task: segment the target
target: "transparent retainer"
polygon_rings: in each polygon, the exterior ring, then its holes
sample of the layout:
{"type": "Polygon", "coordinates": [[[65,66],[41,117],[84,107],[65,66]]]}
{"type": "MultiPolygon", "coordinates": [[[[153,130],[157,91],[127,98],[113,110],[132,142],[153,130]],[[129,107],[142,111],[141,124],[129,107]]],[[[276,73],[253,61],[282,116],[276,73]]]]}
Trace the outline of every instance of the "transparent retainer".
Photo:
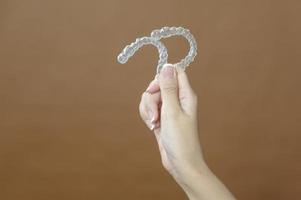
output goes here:
{"type": "Polygon", "coordinates": [[[164,44],[160,40],[160,39],[169,37],[174,36],[182,36],[186,38],[190,45],[190,49],[187,56],[179,62],[174,64],[174,66],[181,67],[184,71],[194,59],[197,54],[197,45],[196,41],[194,37],[189,30],[182,27],[163,27],[163,28],[152,31],[150,37],[137,38],[136,41],[126,46],[123,50],[118,56],[118,61],[122,64],[126,63],[131,56],[133,56],[136,51],[143,46],[149,44],[153,45],[158,48],[159,55],[159,59],[157,67],[157,74],[159,74],[164,64],[166,64],[168,59],[168,54],[167,49],[164,44]]]}

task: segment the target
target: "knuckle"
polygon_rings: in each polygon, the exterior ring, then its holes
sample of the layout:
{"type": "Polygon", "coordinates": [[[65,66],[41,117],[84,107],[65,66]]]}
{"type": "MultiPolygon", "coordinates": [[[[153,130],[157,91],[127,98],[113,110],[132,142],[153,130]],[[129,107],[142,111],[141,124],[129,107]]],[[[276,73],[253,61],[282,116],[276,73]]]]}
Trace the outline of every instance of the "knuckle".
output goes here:
{"type": "Polygon", "coordinates": [[[164,92],[168,94],[169,93],[173,93],[177,92],[177,87],[175,85],[169,84],[167,86],[166,84],[163,88],[164,92]]]}

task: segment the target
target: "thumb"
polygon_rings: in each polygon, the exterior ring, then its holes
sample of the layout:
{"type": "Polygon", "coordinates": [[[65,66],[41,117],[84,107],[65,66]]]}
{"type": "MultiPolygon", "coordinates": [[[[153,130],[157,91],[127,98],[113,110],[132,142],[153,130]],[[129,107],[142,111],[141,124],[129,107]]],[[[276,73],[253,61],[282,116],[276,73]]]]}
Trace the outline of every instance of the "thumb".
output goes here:
{"type": "Polygon", "coordinates": [[[159,80],[159,84],[161,92],[162,104],[162,109],[169,113],[169,114],[178,112],[180,109],[180,104],[178,94],[178,86],[177,73],[175,67],[171,64],[165,64],[162,69],[158,78],[159,80]]]}

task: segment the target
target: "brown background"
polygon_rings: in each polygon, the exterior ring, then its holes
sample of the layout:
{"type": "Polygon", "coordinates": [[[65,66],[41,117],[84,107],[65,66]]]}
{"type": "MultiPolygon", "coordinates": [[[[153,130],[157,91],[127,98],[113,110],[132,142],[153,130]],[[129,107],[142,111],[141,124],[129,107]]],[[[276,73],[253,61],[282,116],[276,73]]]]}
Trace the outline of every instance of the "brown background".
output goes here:
{"type": "MultiPolygon", "coordinates": [[[[300,1],[255,0],[251,1],[232,0],[228,1],[207,0],[201,1],[163,1],[87,0],[83,1],[54,0],[50,1],[26,0],[0,0],[0,199],[11,200],[19,199],[28,200],[68,199],[77,200],[116,199],[147,200],[186,199],[185,195],[172,179],[162,168],[155,140],[139,118],[138,109],[140,95],[154,75],[158,51],[152,47],[143,47],[125,66],[116,63],[116,57],[122,48],[137,37],[148,35],[153,29],[165,26],[184,26],[190,29],[198,41],[199,51],[197,58],[187,71],[200,100],[201,140],[208,163],[239,199],[259,200],[276,199],[300,199],[301,178],[301,124],[300,33],[300,1]]],[[[188,46],[182,38],[166,39],[171,62],[175,62],[186,54],[188,46]]]]}

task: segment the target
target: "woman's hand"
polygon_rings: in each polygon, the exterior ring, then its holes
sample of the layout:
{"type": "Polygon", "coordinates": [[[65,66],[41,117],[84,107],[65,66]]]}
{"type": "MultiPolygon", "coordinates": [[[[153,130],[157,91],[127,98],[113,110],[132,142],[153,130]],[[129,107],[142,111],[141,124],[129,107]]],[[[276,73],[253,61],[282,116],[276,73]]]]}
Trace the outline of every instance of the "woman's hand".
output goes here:
{"type": "Polygon", "coordinates": [[[177,179],[181,179],[182,173],[191,169],[199,169],[203,164],[203,160],[198,136],[197,123],[197,98],[190,85],[186,73],[178,68],[177,70],[171,65],[165,65],[158,78],[151,82],[147,90],[143,93],[140,105],[140,113],[142,118],[150,129],[154,131],[159,147],[163,165],[167,171],[177,179]]]}
{"type": "Polygon", "coordinates": [[[140,115],[148,127],[154,132],[159,148],[163,165],[166,170],[170,173],[191,199],[222,199],[220,197],[224,199],[232,199],[233,197],[228,191],[218,180],[209,169],[205,163],[203,157],[199,140],[198,132],[197,105],[197,97],[190,85],[186,73],[179,68],[175,68],[172,64],[167,64],[162,69],[159,76],[151,82],[149,86],[143,94],[141,100],[139,107],[140,115]],[[212,194],[209,190],[212,189],[212,194]],[[220,194],[225,195],[221,197],[220,194]],[[208,187],[212,185],[214,187],[208,187]]]}

